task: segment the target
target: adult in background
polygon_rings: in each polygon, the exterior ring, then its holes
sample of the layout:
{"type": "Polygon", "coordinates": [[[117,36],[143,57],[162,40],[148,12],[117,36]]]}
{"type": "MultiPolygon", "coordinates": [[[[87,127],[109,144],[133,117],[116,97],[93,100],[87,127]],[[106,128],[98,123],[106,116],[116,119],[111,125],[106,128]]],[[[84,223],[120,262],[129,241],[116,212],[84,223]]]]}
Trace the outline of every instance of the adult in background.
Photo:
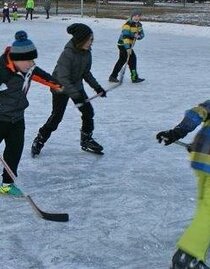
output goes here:
{"type": "Polygon", "coordinates": [[[140,40],[144,38],[144,33],[142,25],[140,21],[141,16],[141,12],[138,10],[134,10],[131,15],[131,16],[127,21],[122,27],[122,31],[118,41],[119,57],[118,61],[115,65],[113,70],[109,78],[110,83],[111,82],[117,83],[119,82],[118,75],[120,71],[126,62],[127,62],[131,73],[131,79],[133,83],[138,83],[143,81],[146,79],[140,78],[139,77],[137,71],[137,60],[136,55],[133,49],[136,40],[140,40]]]}
{"type": "Polygon", "coordinates": [[[26,15],[25,19],[27,20],[30,13],[30,17],[31,21],[33,18],[34,4],[34,0],[27,0],[26,5],[26,15]]]}
{"type": "Polygon", "coordinates": [[[32,144],[31,152],[33,157],[40,154],[40,152],[46,142],[49,138],[52,132],[56,130],[63,117],[69,99],[70,97],[74,104],[83,103],[83,105],[78,108],[81,114],[82,123],[80,144],[83,150],[91,151],[100,154],[104,148],[94,140],[92,136],[94,128],[94,111],[90,102],[84,102],[88,97],[84,89],[83,80],[89,84],[91,88],[92,88],[103,97],[106,97],[106,92],[92,75],[91,70],[92,61],[91,48],[93,40],[93,33],[90,27],[81,23],[75,23],[67,27],[67,32],[74,37],[65,45],[64,49],[59,58],[56,66],[53,72],[53,76],[64,86],[64,90],[62,94],[52,94],[52,112],[46,123],[40,128],[38,133],[32,144]]]}
{"type": "MultiPolygon", "coordinates": [[[[24,113],[29,104],[26,95],[29,89],[32,80],[39,82],[50,87],[54,90],[61,91],[61,85],[49,74],[34,64],[34,59],[38,56],[36,47],[31,40],[29,40],[25,31],[18,31],[15,35],[15,40],[11,47],[7,47],[5,51],[0,58],[0,135],[0,144],[4,139],[5,145],[3,155],[4,159],[7,163],[15,175],[17,176],[17,169],[23,151],[25,126],[24,113]]],[[[2,185],[0,185],[0,194],[6,194],[18,196],[23,194],[15,184],[14,181],[4,168],[2,176],[2,185]]]]}
{"type": "Polygon", "coordinates": [[[51,6],[51,0],[44,0],[44,8],[46,12],[46,19],[49,19],[49,13],[51,6]]]}
{"type": "Polygon", "coordinates": [[[10,21],[11,23],[9,10],[8,3],[4,3],[3,14],[3,22],[5,22],[6,18],[10,24],[10,21]]]}

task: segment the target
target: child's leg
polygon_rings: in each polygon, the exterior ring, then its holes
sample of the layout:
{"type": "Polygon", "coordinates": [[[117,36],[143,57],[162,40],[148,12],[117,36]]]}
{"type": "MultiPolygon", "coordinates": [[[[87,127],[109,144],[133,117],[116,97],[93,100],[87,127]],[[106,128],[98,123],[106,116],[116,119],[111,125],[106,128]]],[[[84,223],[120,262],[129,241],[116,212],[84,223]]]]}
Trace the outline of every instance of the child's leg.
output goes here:
{"type": "Polygon", "coordinates": [[[15,12],[17,11],[13,12],[13,20],[16,21],[18,16],[17,17],[17,12],[15,12]]]}
{"type": "MultiPolygon", "coordinates": [[[[8,123],[7,130],[7,134],[5,138],[5,149],[3,155],[4,158],[7,163],[15,175],[17,175],[17,168],[22,154],[24,142],[24,132],[25,130],[24,119],[13,124],[12,123],[8,123]]],[[[3,175],[3,183],[13,183],[13,181],[4,168],[3,175]]]]}
{"type": "Polygon", "coordinates": [[[210,174],[205,173],[201,172],[197,172],[198,182],[198,192],[197,207],[195,215],[193,220],[189,227],[186,230],[180,239],[177,244],[178,248],[179,248],[189,254],[201,261],[205,261],[208,248],[210,244],[210,174]]]}

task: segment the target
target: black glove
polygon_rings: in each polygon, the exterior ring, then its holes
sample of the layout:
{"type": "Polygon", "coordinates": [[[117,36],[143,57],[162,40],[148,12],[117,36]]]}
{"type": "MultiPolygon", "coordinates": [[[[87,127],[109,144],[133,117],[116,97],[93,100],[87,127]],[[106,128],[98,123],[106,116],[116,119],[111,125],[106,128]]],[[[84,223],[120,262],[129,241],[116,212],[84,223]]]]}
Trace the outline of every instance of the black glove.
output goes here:
{"type": "Polygon", "coordinates": [[[156,138],[160,144],[163,140],[166,146],[171,144],[180,139],[181,138],[179,133],[177,132],[175,132],[177,131],[173,129],[171,130],[159,132],[156,136],[156,138]]]}
{"type": "Polygon", "coordinates": [[[190,154],[192,151],[192,145],[193,147],[192,143],[189,143],[186,148],[187,148],[187,150],[190,154]]]}
{"type": "Polygon", "coordinates": [[[95,90],[97,94],[100,94],[101,93],[100,97],[106,97],[106,91],[101,87],[100,87],[95,90]]]}

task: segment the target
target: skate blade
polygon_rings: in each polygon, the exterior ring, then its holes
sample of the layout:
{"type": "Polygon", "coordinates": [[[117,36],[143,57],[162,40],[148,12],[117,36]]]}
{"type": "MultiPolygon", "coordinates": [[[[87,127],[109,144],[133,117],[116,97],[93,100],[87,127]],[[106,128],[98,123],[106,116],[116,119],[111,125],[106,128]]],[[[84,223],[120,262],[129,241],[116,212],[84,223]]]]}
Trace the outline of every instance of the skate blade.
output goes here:
{"type": "Polygon", "coordinates": [[[82,150],[87,152],[99,155],[104,155],[104,152],[100,151],[95,151],[88,148],[81,147],[82,150]]]}

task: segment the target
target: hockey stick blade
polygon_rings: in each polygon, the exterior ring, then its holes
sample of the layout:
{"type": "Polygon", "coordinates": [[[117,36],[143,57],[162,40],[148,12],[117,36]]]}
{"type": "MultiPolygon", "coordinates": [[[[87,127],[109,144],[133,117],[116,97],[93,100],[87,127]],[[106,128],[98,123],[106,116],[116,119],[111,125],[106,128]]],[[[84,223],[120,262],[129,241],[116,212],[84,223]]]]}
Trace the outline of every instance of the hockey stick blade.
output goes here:
{"type": "MultiPolygon", "coordinates": [[[[46,220],[53,221],[62,222],[66,222],[70,219],[69,218],[68,214],[64,213],[48,213],[41,210],[38,207],[29,195],[27,195],[22,192],[24,197],[29,203],[37,214],[40,217],[46,220]]],[[[2,163],[7,172],[13,180],[14,181],[16,180],[16,176],[15,175],[2,156],[0,154],[0,160],[2,163]]]]}
{"type": "Polygon", "coordinates": [[[27,201],[28,201],[39,217],[40,217],[46,220],[58,222],[65,222],[69,221],[69,215],[66,213],[51,213],[45,212],[40,209],[39,208],[34,202],[32,198],[28,195],[25,196],[25,197],[27,201]]]}

